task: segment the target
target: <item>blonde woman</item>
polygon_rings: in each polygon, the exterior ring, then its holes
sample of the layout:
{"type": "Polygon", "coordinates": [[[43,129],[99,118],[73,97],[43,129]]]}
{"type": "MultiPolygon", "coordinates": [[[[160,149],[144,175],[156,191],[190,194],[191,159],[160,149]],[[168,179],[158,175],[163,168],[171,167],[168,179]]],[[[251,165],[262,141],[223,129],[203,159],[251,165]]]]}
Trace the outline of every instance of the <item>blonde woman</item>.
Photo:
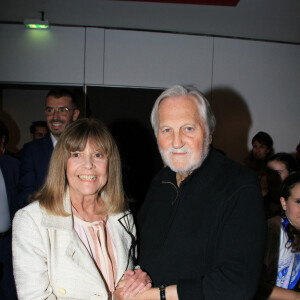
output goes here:
{"type": "Polygon", "coordinates": [[[117,147],[107,128],[100,121],[93,119],[80,119],[69,125],[60,137],[52,156],[45,184],[32,198],[32,203],[16,213],[13,224],[13,255],[14,273],[19,300],[40,299],[89,299],[93,300],[112,299],[113,292],[121,279],[125,279],[127,295],[132,296],[151,288],[151,282],[147,274],[138,269],[134,270],[134,261],[136,253],[135,240],[136,234],[132,214],[128,211],[122,185],[120,159],[117,147]]]}

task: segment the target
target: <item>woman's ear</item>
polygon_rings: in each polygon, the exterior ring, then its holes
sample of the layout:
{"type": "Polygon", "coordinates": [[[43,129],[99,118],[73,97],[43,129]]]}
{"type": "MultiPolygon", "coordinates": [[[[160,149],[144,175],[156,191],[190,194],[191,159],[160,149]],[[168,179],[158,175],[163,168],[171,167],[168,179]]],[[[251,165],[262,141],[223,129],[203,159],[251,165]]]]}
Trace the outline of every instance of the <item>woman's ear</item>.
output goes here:
{"type": "Polygon", "coordinates": [[[286,211],[286,201],[284,197],[280,197],[280,199],[281,205],[283,210],[286,211]]]}

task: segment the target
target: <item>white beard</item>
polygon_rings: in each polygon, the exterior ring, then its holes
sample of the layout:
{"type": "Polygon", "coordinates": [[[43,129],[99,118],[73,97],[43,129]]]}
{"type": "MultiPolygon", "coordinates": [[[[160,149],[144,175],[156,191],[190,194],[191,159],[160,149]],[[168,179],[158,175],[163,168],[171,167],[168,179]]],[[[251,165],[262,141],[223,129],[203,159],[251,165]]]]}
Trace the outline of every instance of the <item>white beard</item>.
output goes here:
{"type": "Polygon", "coordinates": [[[209,151],[210,138],[208,134],[203,141],[202,147],[202,151],[201,156],[199,161],[194,161],[193,154],[191,150],[189,148],[185,147],[178,149],[170,148],[164,151],[158,146],[161,156],[164,162],[170,169],[176,173],[189,173],[194,170],[201,166],[202,163],[205,159],[206,158],[209,151]],[[191,158],[190,162],[188,164],[185,168],[175,168],[171,159],[170,160],[170,155],[173,153],[187,153],[192,155],[191,158]]]}

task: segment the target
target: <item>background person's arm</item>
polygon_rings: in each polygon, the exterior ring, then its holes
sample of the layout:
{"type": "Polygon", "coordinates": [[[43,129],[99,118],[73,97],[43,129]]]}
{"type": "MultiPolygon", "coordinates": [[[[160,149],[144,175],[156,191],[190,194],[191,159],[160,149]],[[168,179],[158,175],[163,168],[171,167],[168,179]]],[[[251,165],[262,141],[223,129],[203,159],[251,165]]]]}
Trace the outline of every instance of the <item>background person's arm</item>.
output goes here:
{"type": "Polygon", "coordinates": [[[255,300],[300,300],[300,293],[293,290],[291,290],[269,285],[270,284],[262,283],[264,284],[260,284],[260,286],[258,290],[258,294],[255,300]]]}

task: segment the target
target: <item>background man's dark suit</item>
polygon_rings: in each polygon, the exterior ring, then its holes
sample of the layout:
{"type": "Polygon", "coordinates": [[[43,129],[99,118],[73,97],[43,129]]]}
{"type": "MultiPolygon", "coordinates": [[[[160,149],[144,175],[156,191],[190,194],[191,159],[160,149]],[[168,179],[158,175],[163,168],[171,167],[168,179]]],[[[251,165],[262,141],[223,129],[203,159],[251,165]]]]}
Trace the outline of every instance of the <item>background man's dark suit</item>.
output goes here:
{"type": "MultiPolygon", "coordinates": [[[[16,294],[15,286],[13,277],[12,262],[11,239],[11,230],[1,235],[0,242],[0,299],[6,300],[10,300],[17,299],[16,294]]],[[[0,155],[0,167],[4,178],[10,214],[11,222],[17,209],[17,186],[19,178],[19,161],[7,155],[0,155]]]]}
{"type": "Polygon", "coordinates": [[[50,135],[49,135],[44,138],[30,142],[24,145],[22,152],[20,173],[19,190],[18,198],[19,206],[22,207],[26,206],[28,203],[28,196],[36,191],[41,187],[45,180],[48,168],[49,163],[53,150],[53,144],[50,135]]]}

